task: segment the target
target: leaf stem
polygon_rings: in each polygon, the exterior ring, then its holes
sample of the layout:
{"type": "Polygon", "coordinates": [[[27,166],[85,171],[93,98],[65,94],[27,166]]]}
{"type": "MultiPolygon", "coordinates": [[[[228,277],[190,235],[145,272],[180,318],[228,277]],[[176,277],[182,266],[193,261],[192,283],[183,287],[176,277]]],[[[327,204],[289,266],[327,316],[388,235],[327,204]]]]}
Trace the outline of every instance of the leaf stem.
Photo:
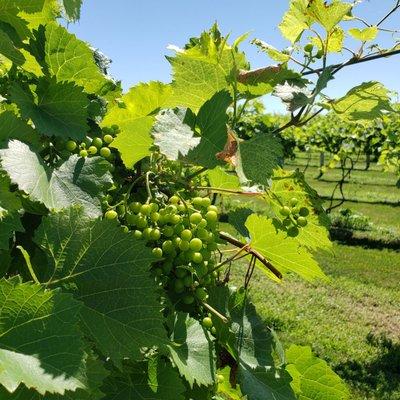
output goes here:
{"type": "Polygon", "coordinates": [[[32,278],[35,283],[40,284],[40,282],[37,277],[33,269],[31,262],[29,253],[21,246],[16,246],[16,248],[20,250],[25,260],[27,267],[32,278]]]}
{"type": "Polygon", "coordinates": [[[222,320],[225,324],[229,322],[227,318],[211,306],[207,303],[206,302],[202,302],[202,305],[209,311],[216,316],[222,320]]]}

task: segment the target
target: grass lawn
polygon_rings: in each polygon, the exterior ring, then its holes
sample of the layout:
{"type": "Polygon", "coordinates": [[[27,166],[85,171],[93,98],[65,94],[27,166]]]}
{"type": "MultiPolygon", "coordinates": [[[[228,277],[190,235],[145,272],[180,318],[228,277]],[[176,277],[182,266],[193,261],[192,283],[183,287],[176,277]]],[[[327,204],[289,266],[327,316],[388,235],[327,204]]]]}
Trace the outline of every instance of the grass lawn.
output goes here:
{"type": "MultiPolygon", "coordinates": [[[[318,257],[322,267],[332,280],[327,284],[312,285],[293,277],[287,279],[280,285],[271,282],[259,271],[251,283],[251,295],[263,319],[278,332],[283,344],[288,346],[292,343],[307,345],[311,345],[316,354],[325,359],[350,385],[352,392],[351,400],[400,400],[400,254],[390,250],[370,250],[357,247],[335,245],[334,249],[336,256],[325,254],[318,257]]],[[[235,279],[240,284],[238,272],[235,279]]]]}

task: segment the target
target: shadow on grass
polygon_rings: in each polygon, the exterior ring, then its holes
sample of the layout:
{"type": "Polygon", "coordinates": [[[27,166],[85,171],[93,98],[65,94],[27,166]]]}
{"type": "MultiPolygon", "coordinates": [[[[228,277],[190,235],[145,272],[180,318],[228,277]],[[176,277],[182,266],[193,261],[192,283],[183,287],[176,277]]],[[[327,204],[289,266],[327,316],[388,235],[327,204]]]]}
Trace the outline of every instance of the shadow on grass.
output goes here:
{"type": "Polygon", "coordinates": [[[400,399],[400,342],[396,343],[384,335],[376,336],[369,334],[366,339],[369,344],[378,349],[379,353],[375,359],[368,363],[361,363],[357,361],[348,361],[337,365],[335,369],[338,374],[356,389],[361,391],[368,395],[368,393],[373,394],[377,399],[388,400],[400,399]]]}

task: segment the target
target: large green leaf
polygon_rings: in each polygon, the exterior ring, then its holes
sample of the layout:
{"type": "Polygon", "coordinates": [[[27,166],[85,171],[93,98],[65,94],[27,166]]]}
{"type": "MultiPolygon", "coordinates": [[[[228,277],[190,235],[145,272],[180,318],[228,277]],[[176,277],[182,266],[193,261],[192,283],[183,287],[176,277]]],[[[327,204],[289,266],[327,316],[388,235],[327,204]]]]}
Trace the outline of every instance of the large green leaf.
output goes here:
{"type": "Polygon", "coordinates": [[[24,63],[25,59],[24,55],[21,52],[14,44],[12,40],[7,34],[7,33],[0,29],[0,53],[16,64],[20,65],[24,63]]]}
{"type": "Polygon", "coordinates": [[[206,101],[210,99],[216,93],[228,89],[233,78],[233,73],[247,67],[247,65],[244,54],[239,52],[236,47],[229,46],[221,37],[215,26],[210,32],[204,32],[200,38],[196,39],[197,43],[193,46],[185,50],[179,49],[174,57],[168,57],[173,69],[173,95],[168,103],[171,107],[180,106],[190,108],[193,112],[197,112],[206,101]]]}
{"type": "Polygon", "coordinates": [[[39,133],[46,136],[58,136],[64,138],[84,139],[89,128],[87,124],[89,100],[81,87],[77,86],[71,82],[56,82],[55,79],[47,80],[41,77],[37,86],[37,100],[35,100],[33,95],[27,87],[22,87],[19,83],[15,82],[11,85],[10,93],[10,97],[13,102],[17,104],[23,117],[32,120],[39,133]]]}
{"type": "Polygon", "coordinates": [[[341,22],[346,15],[352,10],[353,4],[343,2],[340,0],[334,0],[328,5],[325,0],[311,0],[313,1],[308,1],[309,3],[307,10],[308,15],[325,28],[327,32],[331,32],[335,28],[337,24],[341,22]]]}
{"type": "MultiPolygon", "coordinates": [[[[246,226],[250,234],[251,240],[251,247],[260,253],[282,273],[293,272],[308,280],[319,278],[324,280],[325,276],[314,257],[312,252],[307,247],[300,245],[296,239],[289,236],[281,229],[275,225],[273,220],[264,216],[260,216],[253,214],[247,218],[246,226]]],[[[258,266],[264,268],[261,262],[258,266]]]]}
{"type": "Polygon", "coordinates": [[[130,89],[122,98],[123,105],[119,104],[115,104],[110,108],[103,121],[101,126],[107,126],[118,125],[121,131],[111,145],[118,149],[124,163],[128,168],[132,168],[135,163],[150,154],[150,148],[153,143],[150,133],[155,120],[155,114],[165,103],[171,92],[171,86],[159,82],[151,82],[147,84],[140,84],[130,89]]]}
{"type": "Polygon", "coordinates": [[[192,388],[195,382],[199,385],[209,386],[215,384],[216,368],[216,361],[214,351],[214,347],[210,339],[208,332],[202,327],[198,321],[188,316],[187,314],[179,313],[176,318],[172,340],[174,341],[168,347],[173,362],[178,369],[181,375],[183,375],[192,388]]]}
{"type": "Polygon", "coordinates": [[[154,382],[149,381],[148,369],[146,363],[138,363],[124,368],[124,373],[115,373],[110,379],[106,380],[103,390],[106,394],[104,400],[185,400],[184,394],[185,387],[176,370],[172,368],[171,364],[159,361],[155,373],[154,382]]]}
{"type": "Polygon", "coordinates": [[[24,232],[24,229],[21,223],[20,216],[15,212],[7,215],[4,218],[0,219],[0,249],[6,250],[9,249],[9,241],[13,236],[15,232],[24,232]]]}
{"type": "Polygon", "coordinates": [[[283,147],[279,139],[275,136],[271,134],[260,134],[248,140],[242,141],[239,145],[239,154],[240,154],[238,166],[249,181],[255,184],[269,185],[273,170],[281,164],[283,160],[283,147]]]}
{"type": "Polygon", "coordinates": [[[310,348],[301,346],[292,345],[286,352],[287,364],[286,369],[291,375],[293,379],[291,384],[298,397],[299,400],[346,400],[350,398],[349,392],[345,384],[340,378],[328,365],[324,360],[318,358],[313,355],[310,348]]]}
{"type": "Polygon", "coordinates": [[[263,368],[252,369],[244,364],[240,364],[239,367],[238,377],[241,387],[242,393],[252,400],[264,400],[268,399],[279,400],[296,400],[297,398],[290,385],[291,379],[290,375],[285,371],[277,371],[273,369],[263,368]]]}
{"type": "Polygon", "coordinates": [[[12,182],[18,185],[19,189],[27,193],[31,199],[43,203],[49,210],[58,210],[75,205],[83,205],[87,214],[96,216],[101,214],[100,196],[111,186],[112,182],[109,163],[100,157],[83,158],[73,155],[56,169],[48,168],[41,158],[25,144],[16,140],[8,142],[8,148],[0,150],[0,162],[3,168],[8,174],[12,182]]]}
{"type": "Polygon", "coordinates": [[[348,33],[354,38],[363,42],[372,41],[377,37],[379,31],[377,26],[371,26],[363,29],[356,28],[350,29],[349,29],[348,33]]]}
{"type": "Polygon", "coordinates": [[[20,10],[17,0],[4,0],[0,2],[0,21],[10,24],[16,31],[22,40],[29,35],[28,22],[19,16],[20,10]]]}
{"type": "Polygon", "coordinates": [[[380,82],[364,82],[360,85],[353,88],[343,97],[331,102],[327,103],[326,107],[333,110],[338,116],[347,121],[363,123],[381,117],[385,111],[394,111],[390,103],[390,93],[380,82]]]}
{"type": "Polygon", "coordinates": [[[82,3],[83,0],[63,0],[63,4],[64,8],[67,18],[71,21],[75,21],[79,20],[82,3]]]}
{"type": "Polygon", "coordinates": [[[87,356],[86,355],[82,373],[85,377],[86,387],[83,389],[79,388],[75,391],[66,391],[63,395],[59,394],[48,394],[42,395],[33,389],[28,389],[25,387],[21,386],[11,395],[0,388],[0,395],[5,396],[0,398],[6,400],[8,399],[13,400],[100,400],[104,398],[104,394],[100,389],[103,384],[103,382],[109,374],[107,370],[104,367],[102,362],[93,356],[87,356]]]}
{"type": "Polygon", "coordinates": [[[218,165],[218,161],[216,155],[223,150],[228,138],[227,133],[227,127],[228,117],[226,111],[232,100],[228,92],[223,91],[216,94],[201,107],[196,119],[196,126],[201,134],[201,139],[199,145],[188,152],[187,159],[194,163],[211,169],[218,165]]]}
{"type": "Polygon", "coordinates": [[[76,38],[76,36],[70,33],[62,26],[53,23],[46,26],[45,59],[47,65],[50,73],[55,76],[58,82],[67,81],[72,82],[84,88],[87,93],[99,93],[101,89],[107,82],[105,75],[101,73],[100,69],[95,62],[93,52],[86,43],[76,38]]]}
{"type": "Polygon", "coordinates": [[[311,23],[310,19],[307,13],[308,0],[291,0],[290,5],[288,10],[285,14],[282,21],[279,26],[282,34],[285,38],[289,40],[293,43],[297,42],[301,37],[302,33],[308,28],[311,23]]]}
{"type": "Polygon", "coordinates": [[[77,327],[80,305],[68,294],[63,294],[59,291],[43,290],[40,285],[28,283],[19,283],[17,278],[10,281],[0,280],[0,307],[2,311],[0,315],[0,383],[11,393],[15,391],[21,383],[43,394],[47,392],[63,394],[67,390],[74,390],[85,387],[81,374],[81,367],[84,356],[82,346],[81,335],[77,327]]]}
{"type": "Polygon", "coordinates": [[[240,190],[241,188],[239,179],[235,173],[230,173],[226,171],[221,167],[218,166],[213,169],[207,171],[206,173],[212,187],[220,189],[235,190],[240,190]]]}
{"type": "Polygon", "coordinates": [[[157,285],[151,277],[149,269],[154,258],[143,242],[126,233],[114,222],[85,217],[82,209],[72,208],[45,218],[35,234],[35,242],[46,252],[49,264],[46,275],[41,278],[51,286],[58,284],[68,284],[75,288],[74,293],[75,297],[83,302],[81,313],[81,321],[86,330],[93,338],[104,355],[109,356],[114,362],[119,363],[126,357],[141,358],[141,348],[162,345],[166,342],[166,334],[163,325],[163,317],[160,311],[161,307],[157,299],[157,285]]]}

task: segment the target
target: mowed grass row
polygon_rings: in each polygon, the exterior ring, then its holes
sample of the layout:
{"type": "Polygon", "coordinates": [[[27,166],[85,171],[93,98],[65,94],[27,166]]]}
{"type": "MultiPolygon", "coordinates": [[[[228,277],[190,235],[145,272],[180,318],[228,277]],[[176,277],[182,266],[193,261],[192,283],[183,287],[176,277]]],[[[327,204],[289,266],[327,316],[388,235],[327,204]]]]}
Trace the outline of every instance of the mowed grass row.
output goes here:
{"type": "MultiPolygon", "coordinates": [[[[270,281],[258,270],[251,284],[251,296],[266,323],[277,331],[286,348],[292,343],[311,346],[316,354],[323,358],[344,378],[351,388],[351,400],[400,400],[400,253],[389,249],[378,250],[338,244],[334,244],[333,254],[317,254],[318,261],[331,280],[327,283],[308,283],[294,276],[287,277],[280,285],[270,281]]],[[[354,201],[347,201],[341,206],[366,215],[377,226],[397,231],[400,237],[400,207],[393,205],[400,202],[400,190],[395,186],[397,179],[395,175],[382,172],[381,168],[373,163],[368,171],[364,171],[364,165],[360,163],[345,186],[345,194],[354,201]],[[386,201],[394,204],[380,204],[386,201]]],[[[341,173],[339,169],[328,170],[321,180],[317,180],[318,168],[310,166],[306,172],[307,180],[321,195],[329,196],[341,173]]],[[[236,266],[233,282],[241,285],[246,264],[242,263],[236,266]]],[[[304,168],[308,160],[304,157],[293,161],[285,168],[304,168]]],[[[314,154],[312,162],[318,167],[318,155],[314,154]]]]}

